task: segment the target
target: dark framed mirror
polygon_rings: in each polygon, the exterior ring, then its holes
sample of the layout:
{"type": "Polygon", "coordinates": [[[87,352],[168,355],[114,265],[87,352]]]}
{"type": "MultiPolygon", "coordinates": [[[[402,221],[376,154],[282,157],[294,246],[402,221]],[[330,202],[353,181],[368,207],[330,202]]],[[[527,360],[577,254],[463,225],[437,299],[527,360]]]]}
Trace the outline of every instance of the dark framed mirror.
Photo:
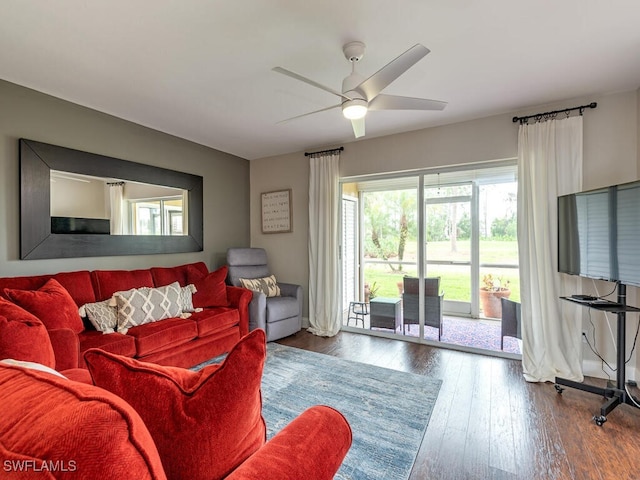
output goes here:
{"type": "MultiPolygon", "coordinates": [[[[74,257],[128,255],[176,253],[203,251],[203,178],[199,176],[49,144],[21,138],[19,148],[20,154],[21,212],[21,259],[69,258],[74,257]],[[58,178],[66,172],[70,177],[74,175],[101,178],[154,186],[170,187],[184,193],[184,230],[177,234],[138,235],[126,234],[109,234],[101,227],[98,232],[75,228],[59,233],[58,218],[51,219],[51,193],[52,171],[58,178]]],[[[65,219],[73,225],[86,225],[86,218],[65,219]]]]}

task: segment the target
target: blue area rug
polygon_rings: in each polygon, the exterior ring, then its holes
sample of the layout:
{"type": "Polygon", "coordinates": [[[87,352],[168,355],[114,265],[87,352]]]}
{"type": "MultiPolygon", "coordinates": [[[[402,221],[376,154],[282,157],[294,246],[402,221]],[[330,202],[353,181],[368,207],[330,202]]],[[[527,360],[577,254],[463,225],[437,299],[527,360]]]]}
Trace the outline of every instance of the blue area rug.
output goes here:
{"type": "MultiPolygon", "coordinates": [[[[419,375],[402,372],[350,361],[269,342],[262,384],[263,410],[269,439],[308,407],[319,404],[328,405],[342,412],[349,422],[353,431],[353,444],[335,478],[346,480],[383,479],[388,480],[406,480],[409,476],[426,429],[441,385],[441,381],[419,375]]],[[[211,361],[194,368],[200,368],[207,363],[216,363],[211,361]]]]}

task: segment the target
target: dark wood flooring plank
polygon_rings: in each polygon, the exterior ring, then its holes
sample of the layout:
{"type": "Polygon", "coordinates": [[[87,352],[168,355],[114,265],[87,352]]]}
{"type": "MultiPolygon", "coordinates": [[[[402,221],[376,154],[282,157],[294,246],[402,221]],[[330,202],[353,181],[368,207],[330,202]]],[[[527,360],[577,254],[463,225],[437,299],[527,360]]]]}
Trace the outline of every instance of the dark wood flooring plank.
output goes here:
{"type": "Polygon", "coordinates": [[[506,369],[506,365],[496,359],[491,366],[490,376],[491,380],[490,421],[490,435],[489,439],[490,449],[490,466],[500,471],[508,472],[514,474],[517,472],[513,448],[514,440],[514,434],[511,413],[511,404],[508,389],[505,389],[505,380],[507,376],[506,369]]]}
{"type": "MultiPolygon", "coordinates": [[[[551,384],[528,383],[524,380],[520,361],[489,357],[396,340],[343,332],[332,338],[317,337],[305,331],[284,339],[279,343],[348,359],[436,378],[443,382],[426,432],[410,477],[411,480],[465,480],[469,479],[518,480],[577,480],[640,479],[640,409],[625,405],[616,408],[602,427],[598,427],[591,419],[599,410],[603,400],[600,396],[568,388],[559,396],[551,384]]],[[[589,384],[602,384],[603,380],[587,378],[589,384]]]]}
{"type": "Polygon", "coordinates": [[[544,422],[539,416],[535,406],[529,394],[529,385],[524,381],[521,363],[513,361],[508,364],[508,377],[501,382],[508,385],[506,393],[510,396],[511,418],[513,433],[513,449],[514,459],[518,469],[518,478],[537,478],[538,467],[537,462],[536,439],[541,437],[540,430],[545,428],[544,422]]]}
{"type": "Polygon", "coordinates": [[[461,402],[468,402],[470,407],[468,426],[466,431],[464,452],[462,465],[467,479],[487,479],[493,476],[490,460],[491,441],[490,437],[492,408],[492,370],[495,359],[488,357],[472,358],[468,367],[471,378],[468,394],[460,399],[461,402]]]}

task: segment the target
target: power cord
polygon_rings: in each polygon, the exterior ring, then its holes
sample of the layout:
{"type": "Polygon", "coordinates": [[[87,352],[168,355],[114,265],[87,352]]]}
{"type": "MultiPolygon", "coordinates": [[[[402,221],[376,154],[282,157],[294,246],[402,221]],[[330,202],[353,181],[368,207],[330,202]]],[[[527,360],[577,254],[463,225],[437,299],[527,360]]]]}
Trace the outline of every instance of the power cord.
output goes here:
{"type": "MultiPolygon", "coordinates": [[[[587,344],[592,352],[601,360],[601,364],[606,365],[611,371],[615,372],[616,368],[612,367],[599,353],[596,349],[595,346],[596,343],[595,326],[592,319],[590,309],[589,310],[589,321],[591,325],[592,334],[593,340],[593,346],[591,343],[585,332],[583,332],[583,336],[587,344]]],[[[611,380],[609,373],[602,368],[603,372],[607,375],[608,379],[611,380]]]]}
{"type": "MultiPolygon", "coordinates": [[[[583,335],[587,344],[591,350],[601,361],[601,368],[610,381],[611,379],[610,375],[604,370],[605,363],[609,369],[615,372],[618,368],[612,368],[596,350],[590,343],[586,334],[583,331],[583,335]]],[[[640,319],[639,317],[636,329],[633,345],[628,357],[624,363],[625,367],[630,361],[637,346],[637,341],[640,331],[640,319]]],[[[607,311],[604,312],[614,348],[617,349],[616,342],[611,326],[611,324],[607,311]]],[[[614,293],[618,287],[617,282],[614,286],[613,290],[607,294],[600,296],[595,281],[592,280],[594,288],[598,298],[608,297],[614,293]]],[[[636,407],[640,408],[640,404],[636,400],[629,391],[629,381],[623,385],[627,394],[636,407]]],[[[594,345],[596,344],[595,333],[595,326],[593,323],[591,315],[591,309],[588,309],[589,321],[591,325],[594,345]]]]}
{"type": "Polygon", "coordinates": [[[632,348],[630,353],[629,356],[625,362],[625,366],[630,361],[636,347],[638,337],[640,330],[640,318],[639,318],[637,327],[632,348]]]}
{"type": "Polygon", "coordinates": [[[627,384],[626,383],[624,387],[628,397],[636,407],[640,408],[640,405],[632,395],[629,391],[629,385],[627,384]]]}
{"type": "MultiPolygon", "coordinates": [[[[601,299],[605,297],[607,297],[615,293],[618,286],[616,282],[613,289],[611,292],[601,296],[597,294],[597,298],[601,299]]],[[[592,279],[593,284],[596,291],[597,293],[597,287],[595,283],[595,280],[592,279]]]]}

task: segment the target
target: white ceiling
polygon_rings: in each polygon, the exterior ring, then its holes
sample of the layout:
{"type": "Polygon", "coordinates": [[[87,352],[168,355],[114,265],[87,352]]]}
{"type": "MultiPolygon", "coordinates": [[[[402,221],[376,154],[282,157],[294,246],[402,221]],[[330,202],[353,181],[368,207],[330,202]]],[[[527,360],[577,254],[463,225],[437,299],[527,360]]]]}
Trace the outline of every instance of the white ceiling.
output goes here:
{"type": "Polygon", "coordinates": [[[375,111],[367,114],[366,138],[467,120],[581,96],[636,89],[640,86],[640,0],[319,0],[2,0],[0,4],[0,78],[248,159],[252,159],[354,141],[351,126],[336,109],[278,125],[281,120],[338,103],[337,97],[272,71],[275,66],[287,68],[338,90],[351,68],[342,53],[342,45],[355,39],[365,42],[368,50],[357,68],[366,78],[414,44],[422,43],[432,52],[386,89],[384,93],[448,101],[449,105],[443,112],[375,111]]]}

